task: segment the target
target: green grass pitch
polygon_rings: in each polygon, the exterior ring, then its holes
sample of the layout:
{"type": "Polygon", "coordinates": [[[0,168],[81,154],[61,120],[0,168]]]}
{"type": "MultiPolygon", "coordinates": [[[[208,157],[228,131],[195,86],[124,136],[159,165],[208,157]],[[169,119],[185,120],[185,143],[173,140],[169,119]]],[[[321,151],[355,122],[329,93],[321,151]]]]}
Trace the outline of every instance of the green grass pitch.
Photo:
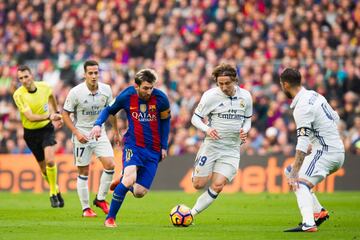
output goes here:
{"type": "Polygon", "coordinates": [[[117,218],[118,227],[114,229],[105,228],[103,224],[105,216],[98,208],[93,208],[98,214],[98,218],[86,219],[82,218],[79,201],[75,192],[64,194],[65,201],[65,209],[51,209],[47,194],[40,194],[24,193],[18,194],[0,193],[0,240],[26,239],[43,240],[80,240],[143,239],[227,239],[328,239],[360,239],[360,192],[338,192],[331,194],[318,194],[319,199],[330,212],[330,219],[323,224],[316,233],[282,233],[284,229],[294,227],[301,220],[294,194],[258,194],[250,195],[241,193],[235,194],[223,194],[205,211],[196,217],[194,225],[186,228],[172,226],[169,220],[169,212],[174,205],[181,203],[192,206],[199,194],[187,194],[180,192],[161,192],[155,191],[149,193],[144,199],[135,199],[129,193],[117,218]]]}

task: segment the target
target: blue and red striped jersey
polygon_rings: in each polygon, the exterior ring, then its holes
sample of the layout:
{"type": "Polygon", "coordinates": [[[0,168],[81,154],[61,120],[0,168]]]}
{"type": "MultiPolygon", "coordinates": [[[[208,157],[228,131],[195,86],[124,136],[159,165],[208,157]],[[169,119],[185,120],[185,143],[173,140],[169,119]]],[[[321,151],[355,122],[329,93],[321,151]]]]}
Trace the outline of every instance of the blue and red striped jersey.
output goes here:
{"type": "Polygon", "coordinates": [[[128,129],[124,137],[124,144],[126,145],[143,147],[159,152],[163,149],[168,149],[168,142],[170,123],[170,105],[167,96],[161,91],[155,88],[152,92],[150,99],[147,101],[140,99],[134,86],[130,86],[122,91],[100,114],[94,125],[102,125],[106,120],[110,114],[114,115],[123,108],[126,112],[128,120],[128,129]]]}

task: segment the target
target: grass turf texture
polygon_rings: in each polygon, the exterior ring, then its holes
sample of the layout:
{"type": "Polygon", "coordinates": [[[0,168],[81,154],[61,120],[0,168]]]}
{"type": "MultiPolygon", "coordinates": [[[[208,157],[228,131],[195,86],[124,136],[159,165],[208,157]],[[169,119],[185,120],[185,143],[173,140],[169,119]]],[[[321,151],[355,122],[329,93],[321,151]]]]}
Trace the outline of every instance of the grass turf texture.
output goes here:
{"type": "Polygon", "coordinates": [[[18,194],[0,193],[0,240],[27,239],[46,240],[97,239],[107,240],[114,239],[211,239],[349,239],[360,239],[360,192],[338,192],[331,194],[318,194],[318,198],[330,212],[330,219],[321,225],[317,233],[282,233],[284,229],[295,227],[301,219],[297,206],[294,194],[261,194],[249,195],[241,193],[235,194],[223,194],[205,211],[196,217],[195,224],[187,228],[177,227],[172,226],[169,219],[169,212],[176,204],[183,203],[191,207],[196,200],[198,194],[189,195],[181,192],[155,192],[150,192],[144,199],[135,199],[128,193],[117,220],[118,228],[108,229],[103,226],[105,216],[100,209],[95,207],[98,217],[87,219],[81,217],[81,211],[76,192],[63,194],[65,199],[65,209],[52,209],[47,194],[40,194],[24,193],[18,194]]]}

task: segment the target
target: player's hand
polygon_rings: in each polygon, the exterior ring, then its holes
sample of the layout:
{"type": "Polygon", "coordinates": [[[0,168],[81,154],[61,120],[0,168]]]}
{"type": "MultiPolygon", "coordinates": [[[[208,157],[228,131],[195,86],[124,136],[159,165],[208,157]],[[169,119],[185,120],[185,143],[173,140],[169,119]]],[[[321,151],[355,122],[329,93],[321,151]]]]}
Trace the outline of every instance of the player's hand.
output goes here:
{"type": "Polygon", "coordinates": [[[294,191],[296,191],[299,187],[299,183],[298,172],[293,170],[295,169],[293,167],[289,175],[288,180],[288,184],[289,184],[291,189],[294,191]]]}
{"type": "Polygon", "coordinates": [[[95,138],[97,141],[98,137],[99,139],[101,135],[101,127],[97,125],[93,127],[89,135],[89,137],[90,139],[95,138]]]}
{"type": "Polygon", "coordinates": [[[55,130],[60,129],[63,125],[63,121],[61,118],[60,120],[52,121],[53,127],[54,125],[55,130]]]}
{"type": "Polygon", "coordinates": [[[209,128],[206,133],[208,133],[206,134],[212,138],[212,139],[216,140],[220,139],[220,137],[216,129],[212,128],[209,128]]]}
{"type": "Polygon", "coordinates": [[[161,151],[162,157],[161,155],[161,160],[160,161],[164,160],[167,156],[167,150],[163,149],[161,151]]]}
{"type": "Polygon", "coordinates": [[[76,137],[79,142],[83,144],[87,143],[89,140],[85,135],[77,131],[75,134],[76,137]]]}
{"type": "Polygon", "coordinates": [[[242,127],[240,130],[240,136],[241,144],[246,143],[246,141],[248,134],[246,133],[245,132],[242,127]]]}
{"type": "Polygon", "coordinates": [[[60,114],[55,113],[51,113],[49,116],[49,118],[51,121],[55,121],[62,120],[62,115],[60,114]]]}

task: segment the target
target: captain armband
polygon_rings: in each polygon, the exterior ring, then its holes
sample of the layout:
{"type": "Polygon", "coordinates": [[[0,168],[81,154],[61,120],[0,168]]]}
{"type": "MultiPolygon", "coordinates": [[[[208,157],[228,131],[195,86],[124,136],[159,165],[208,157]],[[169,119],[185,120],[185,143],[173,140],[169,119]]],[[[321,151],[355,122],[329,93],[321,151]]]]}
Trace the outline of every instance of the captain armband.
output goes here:
{"type": "Polygon", "coordinates": [[[160,112],[160,119],[166,119],[170,117],[170,109],[166,109],[165,111],[160,112]]]}
{"type": "Polygon", "coordinates": [[[301,127],[299,128],[298,128],[296,132],[297,132],[297,137],[304,136],[305,136],[309,137],[312,131],[310,128],[305,127],[301,127]]]}

